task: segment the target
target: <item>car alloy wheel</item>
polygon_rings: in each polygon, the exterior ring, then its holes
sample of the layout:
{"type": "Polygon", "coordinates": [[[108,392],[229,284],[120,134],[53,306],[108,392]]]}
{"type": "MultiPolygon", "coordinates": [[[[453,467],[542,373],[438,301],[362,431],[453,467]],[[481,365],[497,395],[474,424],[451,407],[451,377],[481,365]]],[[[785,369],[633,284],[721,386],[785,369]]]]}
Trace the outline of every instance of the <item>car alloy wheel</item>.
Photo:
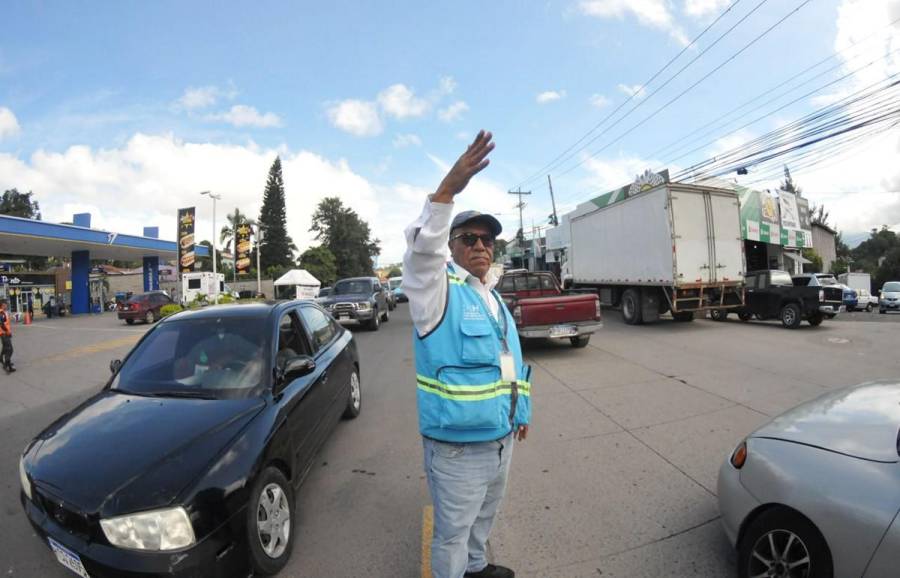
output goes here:
{"type": "Polygon", "coordinates": [[[289,543],[291,527],[290,505],[287,496],[282,488],[276,483],[270,483],[264,487],[259,497],[256,518],[256,525],[258,538],[263,551],[268,557],[276,559],[283,555],[289,543]]]}
{"type": "Polygon", "coordinates": [[[343,416],[344,418],[351,419],[355,418],[360,414],[361,408],[361,389],[359,375],[355,369],[351,372],[349,387],[349,394],[347,404],[343,416]]]}
{"type": "Polygon", "coordinates": [[[154,314],[153,314],[152,310],[148,310],[145,315],[144,317],[144,321],[148,324],[152,324],[155,320],[154,314]]]}
{"type": "Polygon", "coordinates": [[[779,529],[770,531],[759,538],[753,547],[750,563],[749,574],[753,576],[762,576],[774,578],[788,578],[809,576],[811,559],[807,548],[801,539],[794,533],[788,530],[779,529]]]}
{"type": "Polygon", "coordinates": [[[833,578],[832,558],[826,541],[813,523],[796,511],[783,507],[775,507],[765,511],[751,521],[745,531],[738,546],[738,578],[765,577],[763,578],[833,578]]]}
{"type": "Polygon", "coordinates": [[[799,307],[793,303],[789,303],[782,308],[781,315],[781,319],[783,326],[790,329],[794,329],[800,325],[801,320],[799,307]]]}

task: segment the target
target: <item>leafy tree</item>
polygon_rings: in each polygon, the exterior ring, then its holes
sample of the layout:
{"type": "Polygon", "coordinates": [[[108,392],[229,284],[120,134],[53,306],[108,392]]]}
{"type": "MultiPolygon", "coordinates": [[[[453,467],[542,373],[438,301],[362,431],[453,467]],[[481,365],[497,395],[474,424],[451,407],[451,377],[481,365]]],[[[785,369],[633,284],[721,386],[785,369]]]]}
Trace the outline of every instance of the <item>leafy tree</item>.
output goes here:
{"type": "Polygon", "coordinates": [[[322,245],[307,249],[301,256],[298,261],[298,265],[302,268],[306,270],[320,281],[323,286],[328,286],[333,284],[337,278],[337,269],[335,257],[329,249],[322,245]]]}
{"type": "Polygon", "coordinates": [[[873,278],[873,285],[876,289],[880,289],[885,282],[900,280],[900,246],[895,246],[886,253],[881,264],[877,269],[873,278]]]}
{"type": "Polygon", "coordinates": [[[296,248],[287,232],[284,185],[280,158],[276,157],[269,171],[258,223],[264,229],[264,234],[260,249],[260,256],[261,268],[266,271],[273,267],[284,269],[290,268],[294,261],[293,252],[296,248]]]}
{"type": "Polygon", "coordinates": [[[506,254],[507,250],[508,241],[503,239],[495,239],[494,250],[494,258],[495,262],[502,262],[503,258],[506,254]]]}
{"type": "Polygon", "coordinates": [[[798,196],[802,196],[802,189],[795,184],[790,173],[789,168],[785,164],[784,169],[785,180],[781,183],[780,189],[794,194],[798,196]]]}
{"type": "Polygon", "coordinates": [[[338,197],[327,197],[320,202],[313,216],[310,230],[316,232],[316,238],[334,254],[338,277],[364,276],[373,274],[373,257],[380,255],[379,239],[371,239],[371,233],[368,223],[361,219],[355,211],[343,205],[338,197]]]}
{"type": "Polygon", "coordinates": [[[823,258],[812,248],[804,248],[802,251],[802,256],[812,262],[812,263],[804,265],[804,273],[818,273],[822,272],[823,266],[823,258]]]}
{"type": "Polygon", "coordinates": [[[402,276],[402,271],[399,267],[395,266],[388,271],[387,276],[389,278],[402,276]]]}
{"type": "Polygon", "coordinates": [[[849,270],[850,261],[845,257],[839,257],[832,262],[831,268],[831,272],[835,275],[839,275],[848,272],[849,270]]]}
{"type": "Polygon", "coordinates": [[[21,193],[15,188],[4,191],[0,204],[0,214],[13,216],[36,220],[41,220],[41,215],[38,202],[32,198],[33,192],[21,193]]]}
{"type": "MultiPolygon", "coordinates": [[[[38,202],[34,200],[32,192],[24,193],[19,192],[15,187],[14,189],[5,190],[0,201],[0,214],[35,220],[41,220],[41,215],[38,202]]],[[[46,257],[27,257],[25,260],[25,267],[30,270],[41,270],[46,268],[48,260],[46,257]]]]}
{"type": "Polygon", "coordinates": [[[900,248],[900,237],[885,226],[880,229],[872,229],[870,237],[850,252],[854,270],[863,270],[877,277],[881,269],[879,262],[883,257],[887,257],[894,249],[900,248]]]}
{"type": "Polygon", "coordinates": [[[824,209],[824,205],[813,205],[810,209],[810,220],[811,224],[816,224],[831,228],[831,227],[828,223],[830,213],[824,209]]]}

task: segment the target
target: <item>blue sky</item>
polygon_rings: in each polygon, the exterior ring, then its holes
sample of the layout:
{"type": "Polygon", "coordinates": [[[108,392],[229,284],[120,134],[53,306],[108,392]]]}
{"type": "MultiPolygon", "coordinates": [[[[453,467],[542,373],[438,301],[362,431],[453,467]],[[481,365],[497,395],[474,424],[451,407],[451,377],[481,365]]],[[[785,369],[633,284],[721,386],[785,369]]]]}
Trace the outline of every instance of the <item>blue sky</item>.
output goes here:
{"type": "MultiPolygon", "coordinates": [[[[73,210],[91,210],[98,225],[134,233],[143,224],[161,224],[164,236],[174,237],[174,208],[203,202],[195,192],[209,188],[223,192],[223,211],[235,206],[255,216],[268,165],[276,153],[285,157],[289,226],[301,249],[309,245],[308,218],[320,197],[336,193],[368,219],[384,244],[384,261],[400,260],[403,225],[415,216],[425,195],[480,127],[493,130],[497,144],[492,165],[460,204],[500,213],[508,229],[514,224],[513,198],[504,193],[545,165],[627,98],[625,88],[639,86],[731,3],[723,0],[570,0],[554,2],[310,2],[296,3],[176,2],[132,3],[5,2],[0,9],[0,19],[8,24],[0,41],[0,186],[34,190],[49,220],[65,220],[73,210]]],[[[667,160],[648,156],[675,138],[836,51],[842,37],[886,25],[900,3],[893,0],[812,0],[772,33],[641,128],[554,182],[556,192],[567,207],[667,160]],[[861,2],[881,5],[877,10],[858,11],[861,2]]],[[[673,82],[587,150],[594,150],[651,112],[800,4],[800,0],[770,0],[673,82]]],[[[828,194],[900,188],[872,175],[873,167],[857,164],[838,173],[859,172],[839,183],[830,175],[795,175],[811,196],[822,188],[822,202],[844,202],[828,194]]],[[[743,0],[675,65],[692,58],[760,1],[743,0]]],[[[816,108],[805,100],[730,138],[757,136],[816,108]]],[[[525,219],[543,223],[550,208],[545,176],[526,185],[534,191],[525,219]]],[[[873,215],[853,213],[840,224],[849,229],[866,230],[873,215]]],[[[714,143],[678,163],[706,159],[722,145],[714,143]]],[[[888,150],[896,156],[896,132],[888,150]]],[[[896,28],[884,40],[897,42],[896,28]]]]}

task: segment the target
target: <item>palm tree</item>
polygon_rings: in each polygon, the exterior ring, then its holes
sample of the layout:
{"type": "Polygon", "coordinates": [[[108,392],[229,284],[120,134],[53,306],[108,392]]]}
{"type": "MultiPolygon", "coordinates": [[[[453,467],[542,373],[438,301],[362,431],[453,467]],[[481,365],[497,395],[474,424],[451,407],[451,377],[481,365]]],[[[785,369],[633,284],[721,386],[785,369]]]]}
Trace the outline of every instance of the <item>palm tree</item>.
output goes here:
{"type": "MultiPolygon", "coordinates": [[[[227,220],[227,224],[223,226],[220,232],[220,243],[231,252],[236,262],[236,248],[234,245],[235,232],[237,228],[244,224],[249,225],[254,228],[257,224],[255,220],[249,218],[236,208],[234,212],[226,215],[227,220]]],[[[234,282],[237,282],[237,271],[236,266],[233,269],[234,282]]]]}

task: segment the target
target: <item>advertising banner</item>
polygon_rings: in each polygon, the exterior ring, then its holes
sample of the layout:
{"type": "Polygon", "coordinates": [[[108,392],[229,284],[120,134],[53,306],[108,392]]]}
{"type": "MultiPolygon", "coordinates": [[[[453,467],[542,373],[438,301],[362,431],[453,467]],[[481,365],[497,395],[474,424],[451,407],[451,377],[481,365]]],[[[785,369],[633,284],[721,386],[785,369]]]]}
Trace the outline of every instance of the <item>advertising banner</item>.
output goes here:
{"type": "Polygon", "coordinates": [[[250,238],[251,232],[251,227],[245,223],[238,226],[236,230],[236,241],[235,264],[236,270],[238,275],[248,275],[251,264],[250,251],[251,253],[251,242],[250,238]]]}
{"type": "Polygon", "coordinates": [[[742,237],[747,240],[776,244],[780,244],[780,235],[778,223],[778,212],[777,205],[774,199],[766,193],[741,187],[736,189],[739,195],[742,233],[742,237]]]}
{"type": "Polygon", "coordinates": [[[178,263],[179,271],[183,273],[192,272],[195,270],[195,242],[194,238],[195,228],[195,207],[178,209],[178,263]]]}
{"type": "Polygon", "coordinates": [[[800,197],[797,198],[798,211],[800,223],[800,228],[803,233],[803,247],[812,247],[812,242],[811,217],[810,213],[809,202],[807,199],[800,197]]]}
{"type": "Polygon", "coordinates": [[[806,199],[798,198],[795,194],[781,190],[779,194],[779,202],[781,226],[781,244],[786,247],[803,248],[811,245],[811,232],[809,224],[808,203],[806,199]],[[806,222],[806,230],[804,230],[804,218],[806,222]],[[802,205],[804,209],[800,210],[802,205]]]}

